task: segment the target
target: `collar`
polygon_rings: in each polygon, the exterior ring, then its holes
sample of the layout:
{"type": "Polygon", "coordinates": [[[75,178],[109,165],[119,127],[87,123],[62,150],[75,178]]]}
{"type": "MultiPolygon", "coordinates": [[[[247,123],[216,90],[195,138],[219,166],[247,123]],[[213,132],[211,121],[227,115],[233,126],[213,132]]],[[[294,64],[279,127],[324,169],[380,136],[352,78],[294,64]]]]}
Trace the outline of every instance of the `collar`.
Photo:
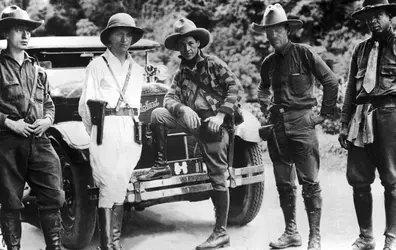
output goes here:
{"type": "Polygon", "coordinates": [[[181,55],[177,56],[181,59],[180,68],[181,69],[187,68],[191,70],[195,70],[196,69],[198,64],[203,61],[205,60],[206,56],[201,50],[198,50],[197,56],[193,59],[188,61],[189,60],[185,60],[181,55]],[[193,65],[193,67],[190,67],[190,65],[193,65]]]}
{"type": "MultiPolygon", "coordinates": [[[[33,63],[33,65],[36,61],[36,59],[28,54],[26,51],[23,51],[24,55],[24,59],[23,62],[28,62],[26,61],[33,63]]],[[[17,61],[14,58],[7,53],[6,54],[6,50],[1,50],[1,56],[4,58],[10,59],[14,61],[17,61]]]]}
{"type": "MultiPolygon", "coordinates": [[[[116,57],[114,55],[111,51],[107,48],[104,54],[104,55],[109,62],[109,64],[117,64],[121,66],[122,66],[120,60],[116,57]]],[[[125,59],[131,63],[135,62],[134,61],[129,53],[127,53],[127,58],[125,59]]]]}
{"type": "Polygon", "coordinates": [[[384,33],[380,35],[375,36],[373,33],[370,39],[372,42],[376,41],[383,42],[387,42],[391,39],[396,37],[396,35],[393,31],[392,27],[390,26],[388,30],[384,31],[384,33]]]}
{"type": "Polygon", "coordinates": [[[290,40],[288,42],[281,51],[276,51],[275,54],[283,56],[285,56],[291,49],[292,44],[290,40]]]}

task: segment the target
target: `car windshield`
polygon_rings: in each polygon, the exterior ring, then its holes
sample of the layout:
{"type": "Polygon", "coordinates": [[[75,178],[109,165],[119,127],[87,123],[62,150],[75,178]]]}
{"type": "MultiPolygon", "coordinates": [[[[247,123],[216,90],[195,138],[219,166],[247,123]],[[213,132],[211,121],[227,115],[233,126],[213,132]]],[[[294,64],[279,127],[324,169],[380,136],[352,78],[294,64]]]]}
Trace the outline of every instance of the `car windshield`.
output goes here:
{"type": "Polygon", "coordinates": [[[60,96],[68,98],[78,98],[81,94],[81,88],[84,82],[85,72],[85,68],[73,68],[70,67],[66,68],[55,68],[46,70],[50,86],[51,96],[60,96]]]}

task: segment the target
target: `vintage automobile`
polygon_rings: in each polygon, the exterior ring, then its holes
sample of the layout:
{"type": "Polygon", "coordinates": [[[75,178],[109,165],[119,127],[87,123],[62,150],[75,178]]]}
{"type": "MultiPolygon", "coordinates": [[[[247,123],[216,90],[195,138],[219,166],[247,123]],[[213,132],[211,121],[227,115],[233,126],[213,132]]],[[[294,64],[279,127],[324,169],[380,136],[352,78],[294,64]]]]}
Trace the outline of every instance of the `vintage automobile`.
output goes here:
{"type": "MultiPolygon", "coordinates": [[[[65,247],[71,249],[80,249],[89,244],[95,232],[98,188],[94,184],[89,159],[89,138],[78,114],[78,103],[84,79],[85,68],[92,58],[104,52],[105,48],[98,37],[33,37],[30,42],[28,53],[38,59],[41,66],[45,68],[50,82],[51,94],[56,106],[56,113],[54,125],[47,132],[61,161],[63,173],[63,186],[66,196],[66,202],[62,210],[62,241],[65,247]]],[[[149,206],[162,203],[181,201],[195,202],[209,199],[212,186],[208,180],[207,171],[196,144],[193,138],[184,133],[174,130],[168,135],[168,159],[174,175],[168,179],[139,182],[136,177],[152,166],[154,158],[150,142],[150,130],[146,129],[142,135],[143,147],[141,158],[130,179],[130,184],[125,194],[125,209],[133,209],[140,211],[149,206]]],[[[231,153],[228,181],[230,189],[230,210],[228,222],[234,225],[244,225],[252,221],[260,210],[264,191],[264,164],[259,144],[260,140],[257,130],[260,125],[257,119],[247,111],[243,111],[245,122],[253,130],[244,129],[243,123],[235,129],[234,143],[230,146],[231,153]]],[[[143,88],[139,119],[147,129],[151,113],[154,108],[161,106],[168,85],[159,82],[166,80],[167,74],[166,67],[151,65],[148,60],[149,52],[161,46],[158,42],[143,39],[129,48],[133,55],[140,58],[145,64],[147,82],[143,88]]],[[[24,200],[25,205],[30,207],[35,201],[34,193],[27,185],[24,200]]],[[[7,41],[0,41],[0,48],[5,48],[7,41]]]]}

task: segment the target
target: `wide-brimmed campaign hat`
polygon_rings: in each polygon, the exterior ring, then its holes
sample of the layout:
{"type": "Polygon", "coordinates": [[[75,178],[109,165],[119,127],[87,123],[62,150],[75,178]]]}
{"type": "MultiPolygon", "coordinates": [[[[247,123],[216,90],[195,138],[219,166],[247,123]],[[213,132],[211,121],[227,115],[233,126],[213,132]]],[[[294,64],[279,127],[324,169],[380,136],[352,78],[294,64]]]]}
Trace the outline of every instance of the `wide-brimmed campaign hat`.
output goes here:
{"type": "Polygon", "coordinates": [[[261,24],[253,23],[252,25],[252,29],[256,32],[261,33],[265,32],[265,28],[281,24],[288,24],[291,30],[295,30],[300,28],[301,27],[303,23],[301,20],[295,19],[288,19],[285,11],[281,5],[279,4],[275,4],[273,5],[269,5],[265,10],[261,24]]]}
{"type": "Polygon", "coordinates": [[[177,42],[180,37],[184,37],[191,36],[195,38],[200,41],[200,45],[199,48],[203,48],[209,44],[210,40],[210,35],[209,31],[203,28],[197,28],[195,24],[190,20],[186,18],[182,18],[175,22],[174,27],[174,33],[166,37],[164,42],[164,46],[168,49],[177,51],[179,50],[177,44],[177,42]]]}
{"type": "Polygon", "coordinates": [[[125,13],[118,13],[111,16],[108,21],[106,28],[101,32],[100,37],[101,42],[105,45],[108,45],[109,41],[108,39],[109,33],[112,29],[120,27],[128,28],[133,31],[133,36],[131,45],[135,43],[141,39],[144,33],[143,29],[136,27],[136,24],[134,20],[129,14],[125,13]]]}
{"type": "Polygon", "coordinates": [[[30,19],[30,18],[27,12],[16,5],[12,5],[3,9],[3,10],[0,15],[0,32],[2,32],[8,29],[13,26],[18,25],[22,25],[27,27],[31,30],[33,30],[37,28],[42,25],[45,21],[37,21],[30,19]]]}
{"type": "Polygon", "coordinates": [[[386,0],[364,0],[361,9],[357,11],[352,14],[352,17],[360,20],[364,20],[367,16],[371,14],[373,10],[383,9],[385,10],[394,16],[396,15],[396,4],[391,4],[386,0]]]}

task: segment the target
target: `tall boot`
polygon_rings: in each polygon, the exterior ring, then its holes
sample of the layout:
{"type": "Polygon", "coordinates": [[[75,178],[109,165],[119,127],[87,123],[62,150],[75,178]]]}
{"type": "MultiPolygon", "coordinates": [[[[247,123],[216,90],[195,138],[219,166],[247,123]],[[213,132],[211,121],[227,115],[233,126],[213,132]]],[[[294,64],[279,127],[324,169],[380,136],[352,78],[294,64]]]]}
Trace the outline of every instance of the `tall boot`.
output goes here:
{"type": "Polygon", "coordinates": [[[100,241],[100,250],[112,250],[112,224],[113,210],[110,208],[103,208],[99,207],[98,210],[99,227],[100,241]]]}
{"type": "Polygon", "coordinates": [[[41,211],[39,212],[40,222],[44,237],[46,245],[46,250],[61,250],[60,232],[61,228],[61,221],[60,212],[57,208],[53,210],[47,210],[41,211]]]}
{"type": "Polygon", "coordinates": [[[218,191],[216,190],[212,191],[212,195],[211,198],[215,209],[215,213],[216,221],[214,229],[212,233],[206,241],[196,247],[196,250],[213,249],[229,246],[230,244],[230,238],[228,234],[226,229],[228,217],[229,207],[229,191],[228,189],[225,191],[218,191]]]}
{"type": "Polygon", "coordinates": [[[302,242],[300,234],[298,233],[296,221],[296,193],[295,189],[278,189],[279,192],[280,204],[283,212],[285,224],[285,231],[278,240],[277,242],[272,242],[269,244],[271,248],[277,249],[281,249],[290,247],[294,247],[301,246],[302,242]]]}
{"type": "Polygon", "coordinates": [[[113,250],[121,250],[122,248],[120,244],[120,239],[121,235],[123,218],[124,210],[124,205],[122,204],[115,204],[113,207],[113,250]]]}
{"type": "Polygon", "coordinates": [[[394,191],[392,187],[385,187],[385,196],[384,194],[385,202],[385,206],[386,224],[385,235],[386,237],[384,246],[383,250],[391,250],[396,249],[396,241],[395,237],[396,233],[396,191],[395,189],[394,191]]]}
{"type": "Polygon", "coordinates": [[[160,123],[152,123],[151,126],[152,134],[154,141],[154,147],[156,159],[152,168],[147,173],[140,176],[138,178],[139,181],[146,181],[159,179],[170,178],[171,176],[171,172],[170,168],[167,163],[167,129],[164,124],[160,123]]]}
{"type": "Polygon", "coordinates": [[[1,210],[1,228],[3,236],[3,239],[7,247],[7,250],[18,250],[20,249],[21,237],[21,223],[20,212],[16,210],[5,210],[3,207],[1,210]]]}
{"type": "Polygon", "coordinates": [[[352,246],[352,250],[368,250],[375,249],[375,241],[373,236],[372,219],[372,206],[373,200],[372,201],[371,187],[363,189],[354,189],[354,194],[353,194],[355,210],[360,230],[360,234],[358,239],[354,242],[352,246]]]}
{"type": "Polygon", "coordinates": [[[321,250],[320,222],[321,218],[322,204],[321,191],[319,183],[307,186],[303,186],[303,193],[304,201],[308,217],[309,225],[310,228],[308,246],[307,250],[321,250]]]}

